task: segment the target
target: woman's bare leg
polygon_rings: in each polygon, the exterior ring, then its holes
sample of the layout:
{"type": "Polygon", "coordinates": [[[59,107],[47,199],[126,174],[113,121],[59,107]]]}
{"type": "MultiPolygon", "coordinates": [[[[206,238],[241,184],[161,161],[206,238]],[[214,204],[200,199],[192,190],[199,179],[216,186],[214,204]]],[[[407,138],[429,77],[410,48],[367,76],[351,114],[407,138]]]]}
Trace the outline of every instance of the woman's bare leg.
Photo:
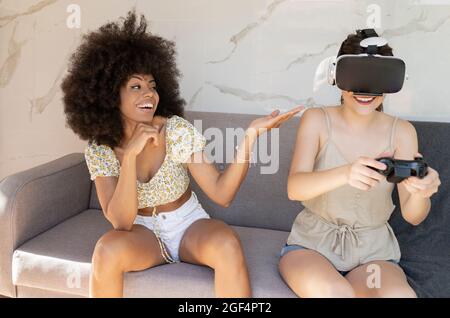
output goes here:
{"type": "Polygon", "coordinates": [[[134,225],[131,231],[122,231],[112,230],[104,234],[96,244],[92,259],[92,266],[89,285],[89,297],[123,297],[123,275],[125,272],[138,271],[162,264],[165,262],[162,256],[156,237],[153,232],[141,225],[134,225]]]}
{"type": "Polygon", "coordinates": [[[279,264],[279,271],[284,280],[291,289],[299,296],[305,298],[352,297],[356,296],[349,282],[342,276],[326,258],[319,253],[313,250],[302,249],[289,252],[282,257],[279,264]]]}
{"type": "Polygon", "coordinates": [[[186,232],[181,243],[180,250],[180,259],[189,263],[208,266],[215,270],[215,297],[234,297],[238,298],[251,297],[251,290],[248,271],[239,237],[231,227],[223,222],[218,220],[208,219],[202,219],[193,223],[186,232]]]}
{"type": "Polygon", "coordinates": [[[346,275],[346,278],[354,288],[357,297],[367,297],[405,298],[413,298],[417,297],[415,293],[408,283],[405,275],[402,269],[398,265],[385,261],[375,261],[359,266],[346,275]]]}

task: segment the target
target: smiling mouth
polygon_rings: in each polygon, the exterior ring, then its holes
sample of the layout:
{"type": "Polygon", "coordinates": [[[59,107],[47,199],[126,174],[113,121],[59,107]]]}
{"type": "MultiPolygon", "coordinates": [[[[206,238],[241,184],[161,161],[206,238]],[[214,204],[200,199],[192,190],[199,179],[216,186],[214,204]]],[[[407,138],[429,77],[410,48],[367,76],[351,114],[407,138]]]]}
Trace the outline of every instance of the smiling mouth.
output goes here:
{"type": "Polygon", "coordinates": [[[138,104],[137,107],[138,109],[145,110],[152,110],[154,107],[153,103],[148,102],[144,102],[146,103],[138,104]]]}
{"type": "Polygon", "coordinates": [[[353,98],[359,103],[357,104],[365,105],[365,106],[369,105],[374,101],[376,97],[367,97],[353,96],[353,98]]]}

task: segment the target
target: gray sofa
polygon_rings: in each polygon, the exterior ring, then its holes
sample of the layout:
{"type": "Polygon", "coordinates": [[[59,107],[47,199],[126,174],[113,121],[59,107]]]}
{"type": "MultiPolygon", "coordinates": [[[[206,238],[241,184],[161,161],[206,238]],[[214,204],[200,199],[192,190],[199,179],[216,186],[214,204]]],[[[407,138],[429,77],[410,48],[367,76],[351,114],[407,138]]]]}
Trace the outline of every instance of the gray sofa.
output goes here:
{"type": "MultiPolygon", "coordinates": [[[[88,281],[91,257],[96,242],[102,234],[112,228],[103,216],[98,201],[94,184],[90,180],[88,171],[82,154],[76,153],[3,179],[0,184],[0,295],[11,297],[86,297],[88,293],[88,281]]],[[[234,227],[242,240],[249,268],[254,297],[296,297],[282,280],[277,269],[280,249],[285,243],[293,221],[302,206],[298,203],[287,200],[286,181],[298,123],[298,119],[294,119],[283,126],[280,131],[280,166],[277,174],[260,175],[260,164],[251,167],[249,174],[231,207],[224,209],[212,203],[194,183],[193,186],[203,206],[213,217],[222,219],[234,227]]],[[[450,159],[450,124],[414,122],[420,137],[421,150],[431,165],[440,172],[442,181],[440,192],[432,199],[433,207],[428,220],[416,227],[410,226],[402,219],[397,207],[390,222],[397,234],[402,252],[401,265],[404,269],[412,286],[421,297],[450,296],[450,199],[449,195],[450,159]]],[[[124,297],[213,297],[213,272],[209,268],[182,263],[161,266],[142,271],[125,274],[124,297]]],[[[187,120],[202,119],[204,129],[208,127],[244,127],[257,116],[215,113],[187,112],[187,120]]],[[[223,169],[224,165],[218,164],[218,169],[223,169]]]]}

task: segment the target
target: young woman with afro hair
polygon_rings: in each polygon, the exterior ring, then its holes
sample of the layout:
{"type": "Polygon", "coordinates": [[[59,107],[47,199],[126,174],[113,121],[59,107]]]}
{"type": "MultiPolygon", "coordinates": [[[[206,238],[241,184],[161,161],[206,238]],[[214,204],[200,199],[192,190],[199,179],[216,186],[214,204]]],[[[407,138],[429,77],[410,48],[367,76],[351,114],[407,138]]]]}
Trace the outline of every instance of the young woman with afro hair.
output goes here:
{"type": "Polygon", "coordinates": [[[176,65],[174,43],[147,31],[147,23],[143,15],[138,22],[136,12],[129,12],[123,22],[110,22],[84,36],[81,44],[71,58],[68,73],[62,84],[65,112],[68,125],[81,139],[89,141],[85,151],[86,160],[104,215],[114,228],[99,239],[93,252],[89,291],[89,297],[123,297],[123,273],[143,270],[163,264],[181,261],[211,267],[215,274],[215,296],[220,297],[251,297],[251,290],[248,272],[240,240],[232,228],[220,220],[210,219],[190,187],[188,171],[209,198],[220,206],[229,207],[247,173],[251,149],[260,134],[277,127],[300,111],[301,106],[281,115],[278,110],[251,122],[233,160],[223,172],[219,172],[204,154],[205,139],[195,127],[183,118],[184,101],[180,96],[178,81],[180,74],[176,65]]]}

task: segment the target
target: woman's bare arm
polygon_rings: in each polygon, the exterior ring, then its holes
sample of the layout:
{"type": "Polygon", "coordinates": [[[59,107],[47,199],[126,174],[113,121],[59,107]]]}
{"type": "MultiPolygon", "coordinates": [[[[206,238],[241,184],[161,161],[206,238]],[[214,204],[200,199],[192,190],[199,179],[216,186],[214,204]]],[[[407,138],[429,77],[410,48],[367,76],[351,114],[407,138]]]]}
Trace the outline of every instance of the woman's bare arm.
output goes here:
{"type": "MultiPolygon", "coordinates": [[[[437,191],[440,184],[439,176],[434,169],[430,168],[427,177],[421,180],[415,177],[409,178],[401,183],[397,184],[402,215],[406,221],[413,225],[418,225],[428,216],[431,206],[431,202],[429,197],[437,191]]],[[[412,160],[418,152],[418,143],[416,130],[412,124],[403,120],[399,120],[395,142],[397,146],[395,158],[406,160],[412,160]]]]}
{"type": "Polygon", "coordinates": [[[346,175],[347,167],[340,167],[323,171],[313,172],[316,157],[319,151],[320,143],[320,131],[326,131],[325,118],[321,109],[308,109],[301,118],[299,125],[294,152],[289,174],[287,187],[288,191],[288,196],[290,200],[302,201],[310,199],[337,188],[347,183],[346,175]]]}
{"type": "Polygon", "coordinates": [[[299,107],[280,115],[274,111],[271,115],[257,119],[251,123],[245,134],[244,138],[239,146],[234,159],[221,174],[208,159],[204,152],[197,152],[192,155],[191,161],[188,165],[190,172],[196,182],[211,200],[220,205],[226,207],[230,205],[239,189],[247,174],[253,146],[257,139],[259,134],[264,132],[273,128],[277,128],[283,123],[299,112],[304,107],[299,107]]]}
{"type": "Polygon", "coordinates": [[[288,196],[290,200],[303,201],[311,199],[347,184],[365,191],[377,185],[384,177],[380,174],[369,168],[369,166],[379,169],[386,169],[385,165],[378,162],[372,158],[362,157],[358,158],[354,163],[343,165],[338,167],[320,171],[313,171],[316,158],[319,152],[320,142],[320,132],[327,130],[325,116],[321,109],[309,109],[302,116],[299,126],[295,148],[288,180],[288,196]]]}
{"type": "Polygon", "coordinates": [[[133,223],[138,211],[137,189],[136,180],[136,156],[130,155],[124,155],[122,160],[120,177],[97,177],[95,180],[95,185],[100,203],[105,216],[116,230],[131,230],[133,223]]]}

